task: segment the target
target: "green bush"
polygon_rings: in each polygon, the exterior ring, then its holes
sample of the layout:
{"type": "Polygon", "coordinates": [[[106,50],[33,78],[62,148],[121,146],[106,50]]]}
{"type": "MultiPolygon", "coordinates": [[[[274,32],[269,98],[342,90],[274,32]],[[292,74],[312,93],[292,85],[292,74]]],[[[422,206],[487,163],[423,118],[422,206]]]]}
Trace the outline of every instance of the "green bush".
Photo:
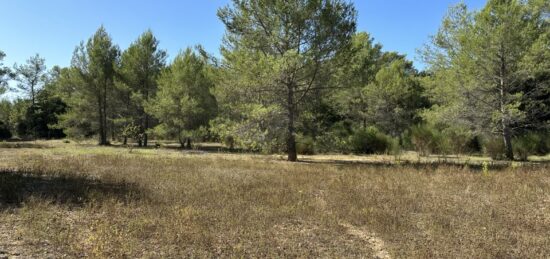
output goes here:
{"type": "Polygon", "coordinates": [[[527,160],[528,156],[533,155],[537,155],[546,154],[546,148],[547,150],[546,144],[542,134],[538,134],[533,132],[530,132],[517,137],[513,139],[512,143],[514,152],[520,160],[527,160]]]}
{"type": "Polygon", "coordinates": [[[9,139],[12,137],[12,134],[7,125],[0,121],[0,140],[4,140],[9,139]]]}
{"type": "Polygon", "coordinates": [[[492,137],[483,142],[485,143],[483,145],[484,154],[491,157],[492,159],[496,160],[500,160],[505,159],[505,147],[502,138],[494,137],[492,137]]]}
{"type": "Polygon", "coordinates": [[[398,141],[387,135],[380,132],[374,127],[369,127],[366,129],[362,129],[358,130],[351,136],[350,140],[350,144],[353,152],[357,153],[370,154],[378,154],[394,152],[398,148],[399,144],[398,141]]]}
{"type": "Polygon", "coordinates": [[[336,152],[345,154],[349,154],[351,151],[349,143],[349,139],[352,132],[351,127],[344,122],[337,122],[328,130],[324,132],[320,135],[316,136],[315,143],[315,151],[322,153],[336,152]]]}
{"type": "Polygon", "coordinates": [[[442,137],[441,135],[440,148],[443,143],[443,149],[439,151],[449,152],[453,154],[463,154],[469,152],[469,146],[470,142],[473,138],[471,131],[461,128],[454,127],[450,127],[441,131],[442,137]]]}
{"type": "Polygon", "coordinates": [[[434,153],[442,153],[447,151],[448,147],[448,143],[445,142],[445,138],[441,132],[434,128],[428,125],[416,125],[411,128],[411,142],[415,148],[416,151],[423,155],[428,155],[434,153]]]}
{"type": "Polygon", "coordinates": [[[311,155],[315,154],[315,143],[312,137],[308,136],[298,136],[296,145],[297,153],[303,155],[311,155]]]}
{"type": "Polygon", "coordinates": [[[228,150],[234,150],[235,144],[235,138],[231,135],[226,135],[223,140],[224,145],[230,149],[228,150]]]}

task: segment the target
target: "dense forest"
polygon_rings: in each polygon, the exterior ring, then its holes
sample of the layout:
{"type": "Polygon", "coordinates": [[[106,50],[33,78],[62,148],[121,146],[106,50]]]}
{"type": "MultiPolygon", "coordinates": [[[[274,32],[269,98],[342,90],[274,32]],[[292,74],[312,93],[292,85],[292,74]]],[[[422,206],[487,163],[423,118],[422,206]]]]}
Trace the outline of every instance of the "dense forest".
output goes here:
{"type": "Polygon", "coordinates": [[[340,0],[298,1],[234,0],[232,4],[218,10],[218,16],[226,28],[220,57],[206,52],[201,46],[185,48],[168,63],[166,52],[159,47],[159,41],[150,30],[144,32],[126,50],[121,50],[103,26],[75,48],[70,67],[46,68],[44,59],[37,54],[24,63],[10,66],[1,62],[8,53],[0,52],[0,93],[17,92],[18,99],[0,100],[0,139],[96,138],[100,145],[118,143],[150,146],[150,139],[177,140],[183,148],[193,148],[195,142],[210,141],[222,142],[230,149],[269,153],[286,152],[290,161],[297,161],[297,154],[328,153],[379,153],[398,154],[403,150],[414,150],[422,154],[485,154],[497,159],[526,159],[528,155],[550,153],[550,2],[543,0],[489,0],[483,10],[471,11],[463,3],[450,8],[439,29],[418,52],[427,68],[419,72],[410,59],[398,53],[387,51],[366,32],[356,31],[356,10],[351,2],[340,0]]]}

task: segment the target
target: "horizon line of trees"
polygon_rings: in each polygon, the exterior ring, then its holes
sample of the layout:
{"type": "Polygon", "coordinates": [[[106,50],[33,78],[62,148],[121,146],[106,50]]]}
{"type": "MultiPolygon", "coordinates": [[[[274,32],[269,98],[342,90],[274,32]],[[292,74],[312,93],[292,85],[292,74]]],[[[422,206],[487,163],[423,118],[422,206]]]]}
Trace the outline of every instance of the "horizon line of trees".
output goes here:
{"type": "Polygon", "coordinates": [[[353,4],[342,0],[292,1],[234,0],[232,4],[218,10],[218,16],[226,28],[220,59],[214,58],[199,46],[182,50],[168,65],[166,51],[162,50],[152,31],[147,30],[125,50],[120,50],[102,25],[91,38],[76,47],[69,67],[47,70],[44,59],[37,54],[24,64],[6,68],[2,63],[5,54],[0,51],[0,95],[7,90],[23,92],[25,99],[0,101],[0,139],[10,138],[13,134],[25,138],[97,138],[101,146],[117,140],[126,145],[129,139],[147,147],[151,138],[177,139],[182,147],[191,148],[193,141],[211,140],[224,142],[228,147],[265,152],[287,152],[289,161],[297,161],[297,155],[318,152],[399,153],[401,149],[414,149],[423,154],[487,153],[495,158],[526,159],[528,155],[550,153],[550,4],[543,0],[489,0],[481,11],[471,11],[462,3],[450,8],[439,30],[419,52],[428,68],[419,72],[404,55],[386,51],[367,32],[356,32],[356,12],[353,4]],[[15,80],[17,86],[9,90],[8,80],[15,80]]]}

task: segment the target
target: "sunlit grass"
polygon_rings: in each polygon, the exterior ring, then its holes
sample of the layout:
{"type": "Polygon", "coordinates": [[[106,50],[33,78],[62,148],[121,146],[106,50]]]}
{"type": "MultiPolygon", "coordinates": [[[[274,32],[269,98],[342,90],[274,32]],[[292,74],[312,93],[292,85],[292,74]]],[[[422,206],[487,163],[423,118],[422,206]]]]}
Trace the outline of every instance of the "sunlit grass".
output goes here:
{"type": "Polygon", "coordinates": [[[416,165],[388,163],[337,163],[332,160],[391,161],[391,156],[303,156],[303,160],[318,160],[323,163],[287,163],[279,155],[213,154],[187,152],[171,149],[131,149],[116,147],[99,147],[85,143],[59,142],[35,142],[44,148],[0,148],[0,216],[16,226],[18,236],[22,238],[31,257],[40,256],[32,253],[47,243],[56,256],[127,257],[359,257],[371,257],[380,252],[366,236],[373,235],[384,242],[383,250],[393,257],[415,258],[487,258],[498,257],[543,258],[550,254],[550,168],[546,165],[515,164],[498,170],[490,167],[486,173],[469,167],[432,164],[416,165]]]}

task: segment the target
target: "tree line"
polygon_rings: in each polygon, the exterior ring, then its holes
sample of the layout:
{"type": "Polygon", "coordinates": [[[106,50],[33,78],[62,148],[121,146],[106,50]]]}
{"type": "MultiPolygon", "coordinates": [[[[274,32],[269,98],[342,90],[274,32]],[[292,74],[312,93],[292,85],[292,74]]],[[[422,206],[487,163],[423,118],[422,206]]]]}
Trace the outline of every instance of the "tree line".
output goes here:
{"type": "Polygon", "coordinates": [[[149,139],[175,139],[184,147],[191,148],[193,141],[222,141],[229,147],[262,152],[287,152],[289,161],[297,161],[297,155],[317,152],[398,153],[402,149],[414,149],[422,153],[487,153],[496,158],[525,158],[529,155],[549,152],[550,88],[550,4],[543,0],[490,0],[480,11],[471,11],[462,3],[450,8],[439,30],[419,52],[427,67],[419,72],[403,54],[384,50],[367,32],[358,32],[356,28],[357,13],[352,3],[343,0],[293,1],[236,0],[219,10],[217,15],[226,28],[220,58],[212,56],[199,46],[182,50],[170,63],[151,30],[146,31],[125,50],[119,49],[103,26],[75,48],[70,67],[46,69],[43,57],[32,56],[25,64],[8,67],[1,63],[5,55],[0,51],[0,94],[7,90],[23,92],[25,98],[0,102],[0,138],[7,138],[14,134],[21,138],[97,138],[100,146],[116,141],[126,144],[130,138],[140,146],[149,146],[149,139]],[[15,87],[9,88],[8,80],[17,82],[15,87]]]}

